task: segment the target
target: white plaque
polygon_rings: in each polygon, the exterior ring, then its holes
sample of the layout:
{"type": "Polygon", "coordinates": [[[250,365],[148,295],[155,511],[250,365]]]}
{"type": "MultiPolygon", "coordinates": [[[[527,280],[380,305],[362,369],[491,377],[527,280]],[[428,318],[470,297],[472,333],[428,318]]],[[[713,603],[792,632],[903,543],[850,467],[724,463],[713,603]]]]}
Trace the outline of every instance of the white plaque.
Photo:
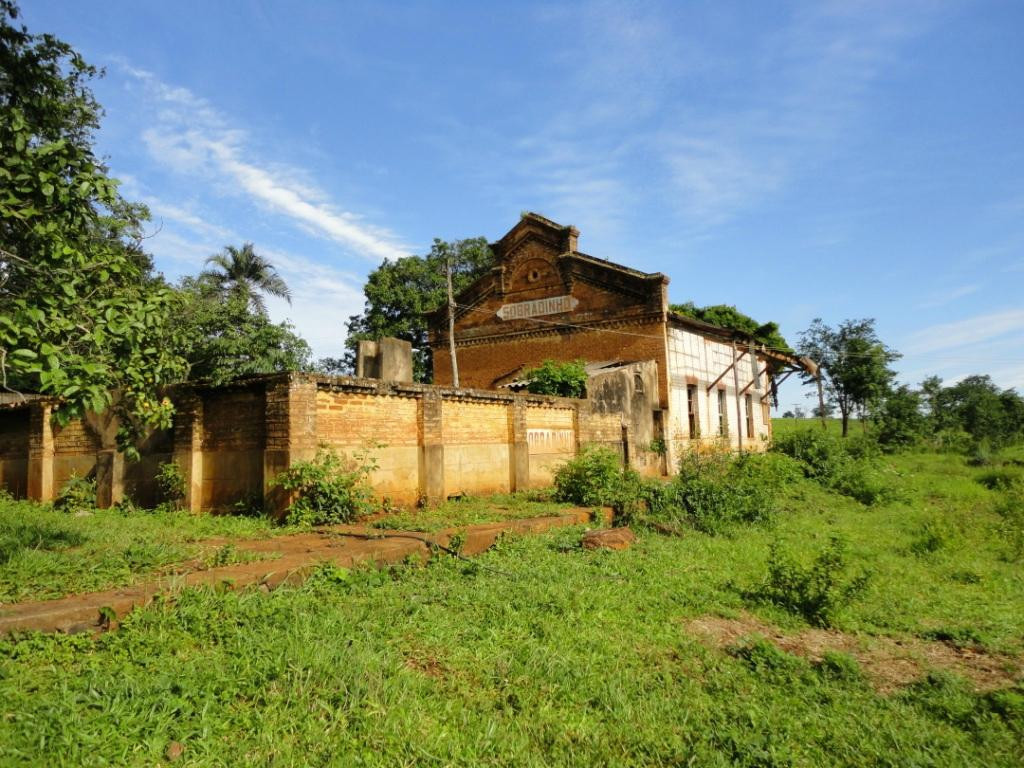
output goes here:
{"type": "Polygon", "coordinates": [[[498,317],[503,320],[510,320],[528,318],[537,316],[571,312],[578,306],[579,302],[575,297],[566,295],[502,305],[497,312],[498,317]]]}

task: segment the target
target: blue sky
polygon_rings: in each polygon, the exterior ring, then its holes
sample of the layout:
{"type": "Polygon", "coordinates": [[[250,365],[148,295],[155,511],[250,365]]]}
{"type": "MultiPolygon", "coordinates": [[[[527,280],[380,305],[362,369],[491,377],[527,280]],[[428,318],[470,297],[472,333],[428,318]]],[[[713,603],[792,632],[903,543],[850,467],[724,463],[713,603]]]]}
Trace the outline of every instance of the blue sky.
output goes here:
{"type": "MultiPolygon", "coordinates": [[[[107,112],[98,141],[127,197],[148,202],[155,217],[148,246],[168,278],[196,272],[222,245],[250,240],[276,263],[294,291],[293,305],[271,302],[274,318],[290,318],[320,356],[340,354],[346,317],[362,307],[362,280],[383,258],[425,252],[433,237],[501,236],[526,209],[578,227],[584,252],[671,276],[672,300],[734,304],[760,320],[775,319],[791,342],[817,315],[829,322],[873,316],[882,339],[903,353],[900,376],[912,383],[934,372],[949,380],[971,373],[990,373],[1001,386],[1024,388],[1024,8],[1020,2],[511,3],[153,2],[34,0],[21,8],[30,30],[54,32],[108,72],[94,87],[107,112]]],[[[796,386],[784,390],[783,408],[803,400],[796,386]]]]}

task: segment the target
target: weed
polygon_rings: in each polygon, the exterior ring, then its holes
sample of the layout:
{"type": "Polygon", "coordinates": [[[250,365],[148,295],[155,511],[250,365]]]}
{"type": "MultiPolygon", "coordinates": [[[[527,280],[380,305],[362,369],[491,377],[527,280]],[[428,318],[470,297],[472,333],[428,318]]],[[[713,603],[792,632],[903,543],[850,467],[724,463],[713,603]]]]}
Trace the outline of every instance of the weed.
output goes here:
{"type": "Polygon", "coordinates": [[[951,628],[938,628],[924,631],[920,634],[922,638],[944,643],[957,648],[978,648],[984,646],[984,639],[978,631],[971,627],[955,627],[951,628]]]}
{"type": "Polygon", "coordinates": [[[937,519],[929,519],[922,524],[915,535],[909,547],[910,552],[918,556],[925,556],[933,554],[947,547],[952,540],[953,536],[949,528],[937,519]]]}
{"type": "Polygon", "coordinates": [[[995,511],[1001,518],[998,529],[1002,539],[1005,543],[1007,560],[1017,561],[1024,557],[1024,483],[1014,483],[1004,492],[995,507],[995,511]]]}
{"type": "Polygon", "coordinates": [[[166,505],[170,509],[179,509],[186,495],[186,480],[180,466],[173,461],[160,464],[155,477],[159,503],[166,505]]]}
{"type": "Polygon", "coordinates": [[[297,462],[277,476],[276,483],[283,489],[294,494],[294,499],[288,509],[286,521],[290,524],[307,526],[350,522],[358,516],[370,513],[373,509],[371,489],[367,480],[368,475],[376,469],[376,464],[365,454],[355,455],[351,460],[339,455],[326,446],[321,446],[313,460],[297,462]]]}
{"type": "Polygon", "coordinates": [[[810,565],[803,565],[781,550],[778,541],[772,543],[769,553],[767,578],[757,587],[746,594],[754,600],[774,604],[802,617],[811,624],[818,626],[833,626],[839,612],[848,606],[865,591],[870,575],[866,570],[852,576],[847,573],[846,545],[841,538],[833,536],[827,546],[817,554],[810,565]]]}
{"type": "Polygon", "coordinates": [[[624,472],[620,455],[611,449],[599,446],[586,446],[581,453],[558,468],[554,476],[555,496],[557,500],[585,506],[599,506],[612,504],[620,494],[624,472]]]}
{"type": "Polygon", "coordinates": [[[866,505],[871,505],[890,500],[893,491],[877,468],[878,447],[867,437],[854,437],[845,440],[818,430],[804,429],[780,435],[775,441],[773,449],[797,460],[802,466],[806,476],[816,480],[824,486],[857,500],[866,505]]]}
{"type": "Polygon", "coordinates": [[[94,479],[72,475],[61,489],[53,503],[53,509],[68,513],[93,510],[96,505],[96,484],[94,479]]]}
{"type": "Polygon", "coordinates": [[[864,674],[858,661],[852,656],[846,653],[829,650],[824,653],[820,662],[816,667],[816,671],[823,679],[851,684],[861,684],[864,680],[864,674]]]}
{"type": "Polygon", "coordinates": [[[694,452],[683,455],[678,474],[666,485],[651,485],[646,488],[647,512],[635,522],[652,524],[660,530],[669,530],[687,525],[709,534],[721,533],[736,524],[767,523],[774,518],[776,492],[793,477],[791,461],[785,458],[750,454],[736,459],[725,453],[701,454],[694,452]]]}
{"type": "Polygon", "coordinates": [[[978,476],[977,481],[990,490],[999,491],[1008,491],[1016,484],[1024,484],[1024,469],[1013,465],[1009,465],[992,469],[978,476]]]}

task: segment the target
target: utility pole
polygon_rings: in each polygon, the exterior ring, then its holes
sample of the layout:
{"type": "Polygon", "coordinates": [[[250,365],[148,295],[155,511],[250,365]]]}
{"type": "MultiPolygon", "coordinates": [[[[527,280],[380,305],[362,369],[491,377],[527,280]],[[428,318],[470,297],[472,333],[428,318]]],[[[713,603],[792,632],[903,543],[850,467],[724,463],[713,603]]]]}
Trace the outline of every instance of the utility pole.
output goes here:
{"type": "Polygon", "coordinates": [[[826,417],[824,396],[821,370],[819,369],[818,374],[816,378],[817,384],[819,407],[819,412],[821,419],[823,429],[827,431],[827,421],[826,417]]]}
{"type": "Polygon", "coordinates": [[[456,306],[453,291],[451,257],[449,253],[446,259],[446,272],[448,303],[448,314],[449,344],[452,372],[452,378],[453,386],[457,388],[460,386],[458,367],[456,355],[455,334],[455,310],[456,306]]]}
{"type": "Polygon", "coordinates": [[[737,430],[737,446],[739,454],[743,454],[743,430],[745,426],[743,419],[740,398],[740,393],[737,361],[738,363],[736,342],[732,341],[732,365],[734,384],[734,391],[736,402],[737,430]]]}

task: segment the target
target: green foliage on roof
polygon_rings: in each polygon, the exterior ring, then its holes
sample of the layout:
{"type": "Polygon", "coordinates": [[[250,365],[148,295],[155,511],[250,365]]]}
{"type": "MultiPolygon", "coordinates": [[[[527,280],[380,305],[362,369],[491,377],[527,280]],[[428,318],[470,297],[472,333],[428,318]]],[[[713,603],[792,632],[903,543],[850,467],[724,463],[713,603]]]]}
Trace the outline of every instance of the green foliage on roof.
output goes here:
{"type": "Polygon", "coordinates": [[[780,332],[778,324],[774,322],[760,323],[738,310],[735,306],[722,304],[698,307],[691,301],[680,304],[670,304],[670,311],[726,329],[735,330],[750,336],[757,342],[774,349],[789,353],[794,352],[780,332]]]}

